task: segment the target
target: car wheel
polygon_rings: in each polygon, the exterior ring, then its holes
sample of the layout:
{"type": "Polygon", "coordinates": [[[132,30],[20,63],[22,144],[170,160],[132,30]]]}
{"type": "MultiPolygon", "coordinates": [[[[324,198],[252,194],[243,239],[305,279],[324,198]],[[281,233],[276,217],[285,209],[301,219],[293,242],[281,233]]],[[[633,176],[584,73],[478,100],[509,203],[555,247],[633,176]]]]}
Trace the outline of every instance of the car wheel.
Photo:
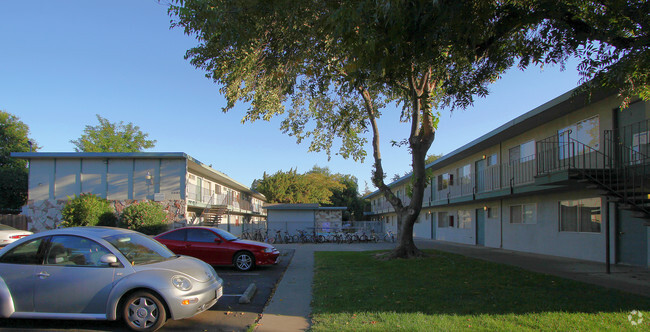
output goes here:
{"type": "Polygon", "coordinates": [[[253,255],[247,252],[240,252],[235,255],[234,260],[234,265],[238,270],[243,271],[248,271],[252,269],[253,268],[255,263],[253,255]]]}
{"type": "Polygon", "coordinates": [[[159,300],[157,296],[147,291],[140,291],[132,294],[125,300],[123,307],[123,318],[126,324],[131,330],[138,331],[155,331],[164,325],[166,318],[166,312],[163,303],[159,300]]]}

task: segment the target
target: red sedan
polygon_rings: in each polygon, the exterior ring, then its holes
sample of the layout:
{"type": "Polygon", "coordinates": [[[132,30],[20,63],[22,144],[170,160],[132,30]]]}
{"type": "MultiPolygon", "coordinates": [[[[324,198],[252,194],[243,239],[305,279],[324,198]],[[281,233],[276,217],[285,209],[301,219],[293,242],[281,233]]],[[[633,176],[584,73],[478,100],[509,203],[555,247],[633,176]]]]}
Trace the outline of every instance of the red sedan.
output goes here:
{"type": "Polygon", "coordinates": [[[238,269],[242,271],[247,271],[252,269],[256,266],[277,264],[279,261],[279,251],[269,244],[253,241],[243,240],[224,230],[214,227],[207,227],[191,226],[168,231],[155,237],[155,239],[166,246],[172,251],[177,254],[190,256],[198,258],[212,265],[233,265],[238,269]]]}

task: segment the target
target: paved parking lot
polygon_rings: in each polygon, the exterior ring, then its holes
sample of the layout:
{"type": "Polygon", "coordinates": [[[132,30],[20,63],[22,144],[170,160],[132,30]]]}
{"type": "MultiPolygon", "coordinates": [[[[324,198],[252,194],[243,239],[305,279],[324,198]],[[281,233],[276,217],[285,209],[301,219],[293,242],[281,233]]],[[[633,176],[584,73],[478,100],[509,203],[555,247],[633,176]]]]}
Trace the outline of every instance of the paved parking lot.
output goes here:
{"type": "MultiPolygon", "coordinates": [[[[231,267],[215,267],[216,271],[224,281],[224,296],[210,309],[189,319],[175,321],[169,320],[159,331],[244,331],[257,320],[278,282],[281,278],[296,250],[290,249],[281,249],[281,262],[275,266],[258,268],[249,272],[239,272],[231,267]],[[257,291],[250,304],[239,304],[239,298],[251,283],[256,283],[257,291]]],[[[112,322],[102,321],[78,321],[44,320],[0,319],[0,331],[117,331],[129,331],[121,321],[112,322]]]]}

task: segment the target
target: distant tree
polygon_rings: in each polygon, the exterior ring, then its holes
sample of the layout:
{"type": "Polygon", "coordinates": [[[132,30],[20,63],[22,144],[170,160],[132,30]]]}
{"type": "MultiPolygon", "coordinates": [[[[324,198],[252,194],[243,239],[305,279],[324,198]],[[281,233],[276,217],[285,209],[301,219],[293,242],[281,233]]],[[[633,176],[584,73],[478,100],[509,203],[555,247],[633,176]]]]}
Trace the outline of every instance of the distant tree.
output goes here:
{"type": "Polygon", "coordinates": [[[265,195],[269,203],[286,203],[293,204],[310,203],[331,204],[332,190],[344,187],[333,178],[318,172],[314,172],[303,174],[298,174],[296,170],[291,169],[287,172],[279,171],[272,175],[264,174],[262,180],[255,180],[253,189],[265,195]]]}
{"type": "Polygon", "coordinates": [[[425,164],[427,164],[427,165],[434,162],[444,156],[442,155],[444,154],[430,154],[432,155],[428,155],[425,160],[425,164]]]}
{"type": "Polygon", "coordinates": [[[76,152],[140,152],[144,150],[155,146],[156,140],[147,140],[148,134],[141,131],[139,127],[130,122],[126,124],[121,121],[118,123],[112,123],[99,115],[96,115],[99,122],[99,126],[86,126],[84,130],[84,134],[76,140],[69,141],[74,144],[76,152]]]}
{"type": "Polygon", "coordinates": [[[309,173],[321,173],[342,185],[330,188],[331,193],[332,191],[331,203],[324,203],[323,206],[342,207],[347,207],[347,209],[343,215],[343,221],[358,220],[363,220],[363,212],[365,211],[366,203],[360,196],[357,182],[357,178],[351,175],[338,173],[334,174],[333,175],[327,167],[322,167],[314,166],[309,173]]]}
{"type": "Polygon", "coordinates": [[[27,161],[23,159],[17,159],[10,156],[11,152],[30,152],[30,141],[32,152],[40,149],[33,139],[29,139],[29,127],[18,119],[19,118],[5,111],[0,110],[0,213],[17,213],[27,200],[28,184],[28,176],[27,161]]]}

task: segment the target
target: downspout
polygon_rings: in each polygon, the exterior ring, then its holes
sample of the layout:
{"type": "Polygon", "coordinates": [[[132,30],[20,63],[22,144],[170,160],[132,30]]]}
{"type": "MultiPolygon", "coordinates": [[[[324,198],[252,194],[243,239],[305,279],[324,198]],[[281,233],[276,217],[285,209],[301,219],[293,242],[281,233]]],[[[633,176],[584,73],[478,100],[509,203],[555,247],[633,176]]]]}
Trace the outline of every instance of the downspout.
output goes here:
{"type": "Polygon", "coordinates": [[[500,248],[503,248],[503,199],[500,199],[500,209],[499,207],[500,213],[500,223],[499,221],[500,229],[500,248]]]}
{"type": "Polygon", "coordinates": [[[605,201],[603,214],[605,217],[605,247],[606,253],[605,257],[606,263],[606,273],[609,274],[611,273],[610,254],[610,233],[609,210],[609,202],[607,198],[605,198],[605,201]]]}

